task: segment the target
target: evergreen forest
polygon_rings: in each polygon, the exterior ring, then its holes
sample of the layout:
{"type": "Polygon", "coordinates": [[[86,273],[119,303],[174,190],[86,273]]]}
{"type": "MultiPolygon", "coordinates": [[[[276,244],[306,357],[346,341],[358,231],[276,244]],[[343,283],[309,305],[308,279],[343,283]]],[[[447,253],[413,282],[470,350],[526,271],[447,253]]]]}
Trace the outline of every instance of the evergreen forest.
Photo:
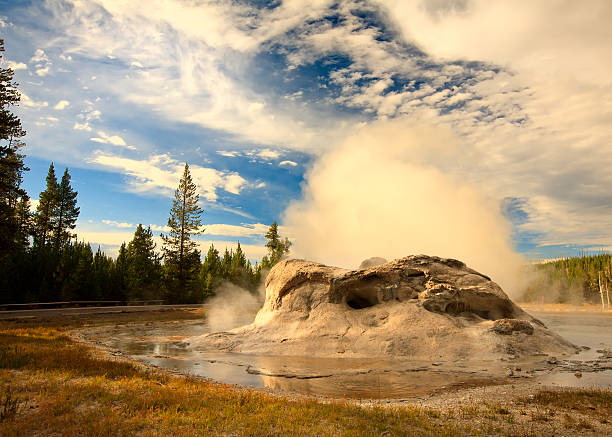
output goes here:
{"type": "Polygon", "coordinates": [[[591,303],[600,304],[609,307],[610,303],[610,288],[612,288],[612,254],[606,253],[588,255],[584,254],[578,257],[573,257],[532,265],[529,272],[530,282],[522,297],[522,301],[535,301],[543,303],[569,303],[574,304],[591,303]]]}

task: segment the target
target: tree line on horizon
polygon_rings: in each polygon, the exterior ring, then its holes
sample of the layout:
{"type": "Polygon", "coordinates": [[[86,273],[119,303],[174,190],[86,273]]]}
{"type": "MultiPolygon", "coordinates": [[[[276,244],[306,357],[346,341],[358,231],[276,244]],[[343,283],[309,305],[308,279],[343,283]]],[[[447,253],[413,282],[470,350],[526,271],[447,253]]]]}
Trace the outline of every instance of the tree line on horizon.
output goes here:
{"type": "MultiPolygon", "coordinates": [[[[161,252],[157,251],[150,227],[146,228],[139,224],[131,241],[121,245],[116,260],[105,254],[99,247],[95,253],[89,243],[79,242],[73,231],[80,212],[67,168],[59,182],[52,162],[49,168],[45,190],[40,193],[36,211],[32,213],[30,198],[22,186],[23,173],[29,170],[24,163],[25,155],[19,152],[25,145],[21,139],[26,133],[19,118],[10,111],[21,99],[13,80],[14,72],[9,68],[1,68],[0,73],[0,303],[13,303],[100,300],[130,301],[163,300],[169,303],[198,303],[213,295],[216,288],[225,280],[251,291],[257,288],[265,271],[270,268],[289,252],[290,241],[279,236],[276,221],[272,224],[266,234],[268,253],[260,262],[252,265],[242,250],[239,241],[235,250],[226,250],[222,257],[212,244],[203,260],[196,243],[191,237],[199,233],[202,225],[197,188],[191,177],[187,162],[174,196],[168,220],[169,232],[162,236],[161,252]]],[[[0,38],[0,60],[5,42],[0,38]]]]}
{"type": "Polygon", "coordinates": [[[560,303],[578,304],[587,303],[600,304],[610,307],[610,288],[612,288],[612,254],[606,253],[589,255],[585,254],[580,256],[561,259],[549,262],[533,265],[530,274],[531,281],[522,296],[522,300],[527,302],[560,303]]]}

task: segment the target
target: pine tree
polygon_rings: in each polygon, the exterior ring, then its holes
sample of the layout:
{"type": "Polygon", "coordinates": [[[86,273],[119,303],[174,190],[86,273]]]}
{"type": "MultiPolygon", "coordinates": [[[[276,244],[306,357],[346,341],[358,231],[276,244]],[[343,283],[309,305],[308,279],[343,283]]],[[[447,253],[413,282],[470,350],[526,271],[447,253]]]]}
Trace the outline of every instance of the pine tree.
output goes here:
{"type": "Polygon", "coordinates": [[[66,167],[57,191],[57,202],[55,210],[55,219],[56,225],[54,233],[55,240],[54,245],[56,252],[66,242],[70,239],[72,235],[69,231],[75,228],[77,219],[81,208],[76,206],[78,192],[74,191],[70,184],[70,176],[66,167]]]}
{"type": "Polygon", "coordinates": [[[175,192],[175,196],[168,221],[168,225],[170,229],[169,235],[162,235],[167,285],[170,292],[169,299],[174,302],[200,299],[193,294],[197,293],[197,277],[200,266],[200,253],[195,242],[191,240],[191,236],[200,233],[202,209],[198,206],[199,198],[196,186],[190,174],[188,165],[186,162],[183,174],[179,182],[179,186],[175,192]]]}
{"type": "Polygon", "coordinates": [[[201,267],[201,280],[203,284],[204,297],[214,294],[214,289],[220,284],[222,276],[222,266],[218,251],[212,243],[205,257],[201,267]]]}
{"type": "Polygon", "coordinates": [[[145,230],[141,224],[139,224],[134,234],[132,241],[128,244],[126,253],[128,297],[133,300],[147,300],[159,297],[160,265],[159,258],[155,251],[156,245],[153,239],[153,234],[149,226],[145,230]]]}
{"type": "Polygon", "coordinates": [[[240,243],[238,241],[236,250],[233,255],[231,265],[232,266],[232,270],[238,270],[243,269],[245,268],[247,263],[245,254],[242,250],[240,243]]]}
{"type": "MultiPolygon", "coordinates": [[[[73,272],[72,277],[75,284],[75,289],[74,294],[68,295],[64,295],[65,300],[76,299],[80,300],[97,299],[97,296],[92,296],[92,289],[94,289],[94,285],[93,265],[94,259],[93,252],[89,244],[81,243],[77,243],[71,246],[71,250],[74,250],[77,256],[77,264],[70,270],[73,272]]],[[[61,254],[61,258],[66,258],[69,251],[65,251],[61,254]]]]}
{"type": "Polygon", "coordinates": [[[229,280],[233,283],[243,288],[249,289],[251,285],[251,278],[252,272],[250,267],[250,263],[247,263],[246,257],[238,241],[236,251],[232,252],[230,266],[229,280]]]}
{"type": "Polygon", "coordinates": [[[46,180],[46,189],[39,194],[39,201],[35,217],[35,243],[41,246],[46,245],[49,240],[51,234],[56,225],[55,220],[55,212],[57,208],[59,192],[59,185],[54,170],[53,164],[51,162],[46,180]]]}
{"type": "MultiPolygon", "coordinates": [[[[15,249],[18,224],[16,216],[17,200],[27,194],[21,187],[22,173],[28,170],[23,161],[24,156],[17,151],[25,145],[20,139],[25,133],[17,116],[8,109],[20,102],[20,95],[17,89],[17,84],[13,82],[14,72],[9,68],[0,68],[0,260],[4,259],[6,255],[15,249]]],[[[4,49],[4,40],[0,39],[0,59],[2,59],[1,53],[4,49]]]]}
{"type": "Polygon", "coordinates": [[[281,238],[278,232],[278,226],[275,220],[270,227],[264,237],[269,241],[265,244],[268,249],[268,256],[263,257],[261,265],[262,268],[270,268],[280,261],[283,256],[289,252],[291,244],[288,238],[281,238]]]}
{"type": "Polygon", "coordinates": [[[224,253],[224,254],[221,260],[221,277],[224,279],[228,279],[228,281],[231,277],[231,267],[233,256],[233,250],[231,251],[227,249],[227,246],[224,252],[224,253]]]}
{"type": "Polygon", "coordinates": [[[17,205],[16,211],[17,229],[16,242],[19,248],[23,251],[29,246],[29,238],[32,233],[32,214],[30,210],[30,200],[28,196],[24,194],[20,199],[17,205]]]}
{"type": "Polygon", "coordinates": [[[112,287],[114,291],[114,297],[122,300],[126,297],[126,293],[128,288],[128,275],[129,263],[126,244],[123,242],[118,252],[118,255],[114,264],[112,287]]]}

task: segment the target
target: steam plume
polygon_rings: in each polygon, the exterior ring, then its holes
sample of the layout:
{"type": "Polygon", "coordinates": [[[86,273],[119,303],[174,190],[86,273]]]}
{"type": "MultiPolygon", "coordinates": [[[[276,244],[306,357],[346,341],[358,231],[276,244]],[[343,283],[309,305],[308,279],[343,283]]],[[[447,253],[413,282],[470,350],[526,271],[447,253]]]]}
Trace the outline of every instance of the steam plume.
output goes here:
{"type": "Polygon", "coordinates": [[[416,127],[399,120],[381,122],[362,128],[330,151],[319,157],[307,175],[302,199],[291,204],[285,212],[284,223],[294,240],[294,256],[355,269],[363,259],[378,255],[390,259],[420,253],[460,259],[473,268],[490,276],[508,292],[513,293],[518,286],[515,277],[524,260],[512,250],[510,225],[500,212],[499,203],[485,196],[483,191],[439,168],[452,168],[460,153],[457,141],[449,131],[425,126],[416,127]]]}
{"type": "Polygon", "coordinates": [[[216,291],[216,295],[208,301],[207,320],[211,332],[225,331],[252,323],[258,310],[261,308],[265,295],[262,287],[258,294],[254,294],[233,284],[225,282],[216,291]]]}

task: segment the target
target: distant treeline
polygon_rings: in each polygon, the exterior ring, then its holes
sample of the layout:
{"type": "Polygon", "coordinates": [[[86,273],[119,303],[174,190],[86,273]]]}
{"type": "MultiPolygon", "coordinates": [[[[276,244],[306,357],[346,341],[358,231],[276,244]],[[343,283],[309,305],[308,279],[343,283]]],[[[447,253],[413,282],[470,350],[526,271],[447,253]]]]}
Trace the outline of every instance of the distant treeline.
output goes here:
{"type": "Polygon", "coordinates": [[[172,269],[163,263],[162,255],[157,252],[151,229],[138,226],[131,241],[122,245],[116,259],[105,255],[99,248],[94,252],[89,243],[77,242],[67,242],[57,251],[53,245],[36,244],[4,256],[4,264],[0,268],[0,303],[15,303],[98,300],[138,301],[163,299],[167,303],[199,303],[212,296],[220,284],[227,281],[254,292],[260,283],[263,274],[277,262],[289,249],[288,241],[279,239],[275,222],[267,233],[269,254],[253,266],[245,255],[239,242],[234,250],[225,250],[222,257],[212,244],[202,262],[198,254],[191,278],[184,289],[177,289],[172,269]]]}
{"type": "Polygon", "coordinates": [[[604,300],[607,304],[607,296],[604,290],[612,288],[612,254],[601,254],[597,255],[586,255],[558,260],[540,264],[532,265],[533,278],[523,296],[523,301],[536,301],[550,303],[571,303],[575,304],[590,303],[601,303],[600,282],[604,292],[604,300]]]}

